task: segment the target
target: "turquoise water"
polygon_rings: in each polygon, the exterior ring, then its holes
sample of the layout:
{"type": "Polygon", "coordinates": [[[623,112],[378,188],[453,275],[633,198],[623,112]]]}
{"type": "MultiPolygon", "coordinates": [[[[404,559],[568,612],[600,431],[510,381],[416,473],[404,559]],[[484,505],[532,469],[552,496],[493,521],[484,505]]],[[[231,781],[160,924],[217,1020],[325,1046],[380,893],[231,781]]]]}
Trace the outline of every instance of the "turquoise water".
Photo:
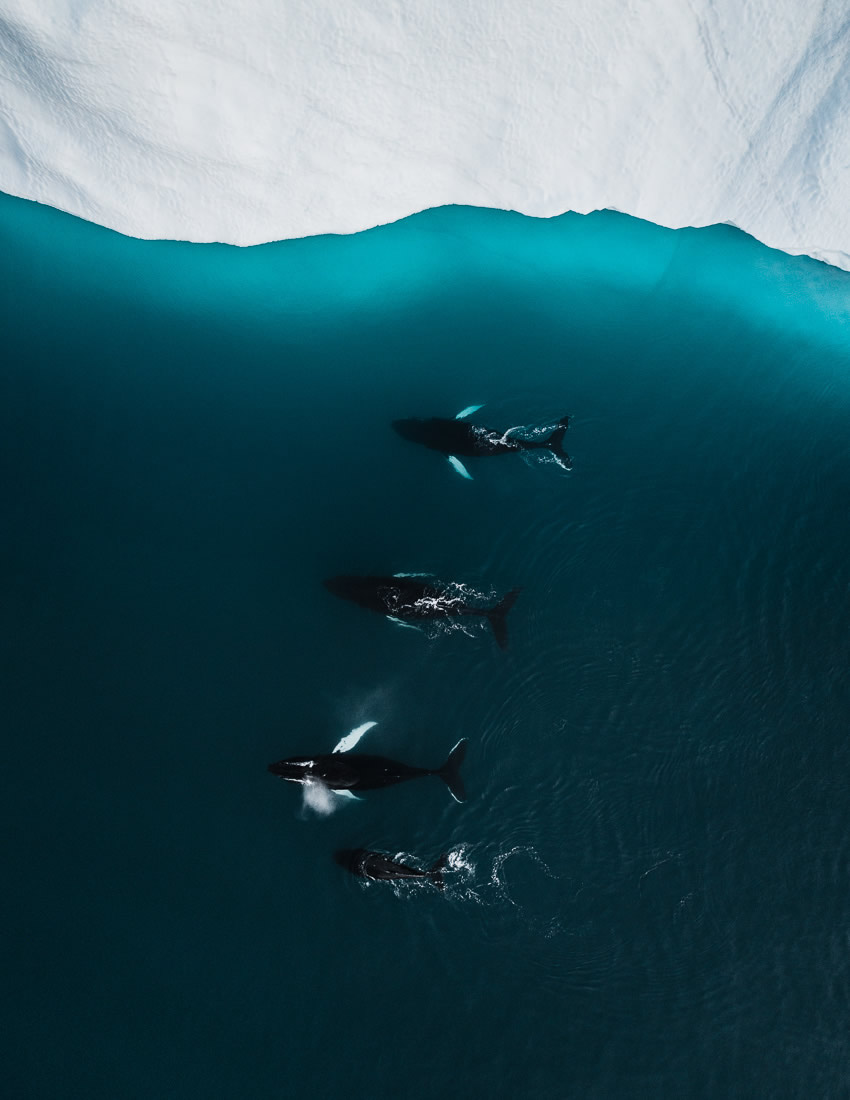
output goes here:
{"type": "Polygon", "coordinates": [[[9,1096],[45,1097],[840,1096],[850,1088],[850,897],[848,604],[850,600],[850,275],[767,249],[730,227],[672,232],[611,212],[541,221],[490,211],[445,207],[355,237],[310,239],[247,249],[132,240],[39,206],[2,196],[0,210],[3,683],[7,936],[4,1067],[9,1096]],[[483,629],[423,636],[332,597],[320,584],[330,574],[423,570],[500,594],[521,584],[505,654],[483,629]],[[324,751],[364,720],[378,720],[361,749],[434,766],[466,735],[468,803],[456,805],[436,779],[395,786],[322,818],[305,812],[296,787],[273,780],[265,765],[284,756],[324,751]],[[490,426],[549,425],[568,412],[572,472],[515,457],[468,462],[473,482],[390,430],[396,417],[449,415],[474,402],[490,426]],[[364,883],[333,863],[334,849],[362,845],[425,863],[450,852],[445,896],[426,884],[364,883]]]}

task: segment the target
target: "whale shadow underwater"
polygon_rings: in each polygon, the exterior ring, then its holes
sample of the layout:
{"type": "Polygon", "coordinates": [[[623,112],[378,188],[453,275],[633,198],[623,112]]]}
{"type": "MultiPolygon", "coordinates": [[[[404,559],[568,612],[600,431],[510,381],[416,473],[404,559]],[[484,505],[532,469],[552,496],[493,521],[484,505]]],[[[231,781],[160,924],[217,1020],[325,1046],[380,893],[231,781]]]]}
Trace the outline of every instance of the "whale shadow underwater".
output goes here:
{"type": "Polygon", "coordinates": [[[508,642],[506,617],[521,591],[519,587],[513,589],[491,608],[475,607],[458,594],[462,591],[461,586],[445,583],[426,575],[397,574],[392,576],[380,575],[341,575],[327,579],[322,583],[331,593],[403,624],[414,624],[425,621],[467,616],[483,618],[489,622],[498,645],[505,650],[508,642]]]}
{"type": "Polygon", "coordinates": [[[571,417],[565,415],[546,439],[524,439],[514,433],[528,430],[520,426],[510,428],[503,432],[469,422],[466,417],[484,406],[478,405],[465,408],[454,418],[408,418],[394,420],[391,425],[402,438],[443,454],[455,470],[464,478],[473,480],[459,456],[466,458],[479,458],[533,451],[547,450],[553,454],[561,467],[568,470],[572,468],[571,459],[562,446],[571,417]]]}

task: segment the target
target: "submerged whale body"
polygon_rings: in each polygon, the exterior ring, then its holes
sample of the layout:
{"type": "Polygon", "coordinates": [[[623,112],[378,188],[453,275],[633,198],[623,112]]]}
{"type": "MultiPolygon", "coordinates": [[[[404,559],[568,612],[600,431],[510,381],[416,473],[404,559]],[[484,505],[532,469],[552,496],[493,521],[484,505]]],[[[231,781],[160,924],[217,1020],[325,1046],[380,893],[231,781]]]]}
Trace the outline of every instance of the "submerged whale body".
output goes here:
{"type": "Polygon", "coordinates": [[[547,439],[531,440],[517,437],[514,433],[522,428],[512,428],[502,432],[469,422],[464,417],[482,406],[473,406],[452,418],[413,418],[394,420],[392,426],[403,438],[439,452],[446,456],[458,473],[467,478],[471,477],[457,456],[475,458],[518,453],[523,451],[550,450],[563,468],[569,469],[572,461],[562,446],[570,418],[564,416],[547,439]]]}
{"type": "Polygon", "coordinates": [[[410,879],[428,879],[441,891],[445,889],[442,871],[447,862],[447,855],[442,855],[428,870],[420,870],[395,861],[384,854],[364,849],[344,849],[336,852],[334,857],[337,863],[351,873],[360,877],[376,880],[388,881],[410,879]]]}
{"type": "Polygon", "coordinates": [[[459,770],[465,756],[468,742],[464,738],[454,746],[444,764],[435,770],[411,766],[382,756],[366,754],[341,752],[303,757],[288,758],[268,765],[268,771],[282,779],[300,783],[319,783],[333,791],[351,794],[362,791],[377,789],[425,776],[434,775],[442,779],[457,802],[463,802],[466,796],[459,770]]]}
{"type": "Polygon", "coordinates": [[[360,606],[405,623],[411,623],[460,616],[474,616],[488,619],[500,648],[507,647],[507,628],[506,617],[521,589],[514,588],[494,606],[489,608],[475,607],[464,600],[456,586],[443,583],[434,578],[417,576],[341,575],[323,581],[325,587],[336,596],[352,601],[360,606]]]}

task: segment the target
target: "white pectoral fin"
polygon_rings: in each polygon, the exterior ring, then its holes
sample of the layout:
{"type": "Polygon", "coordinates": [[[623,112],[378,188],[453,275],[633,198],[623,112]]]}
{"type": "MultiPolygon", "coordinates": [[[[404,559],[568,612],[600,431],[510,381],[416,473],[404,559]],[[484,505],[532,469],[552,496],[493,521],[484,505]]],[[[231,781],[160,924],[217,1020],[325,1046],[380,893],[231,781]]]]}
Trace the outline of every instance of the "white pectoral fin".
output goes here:
{"type": "Polygon", "coordinates": [[[477,411],[484,406],[482,405],[471,405],[462,410],[456,415],[455,419],[462,419],[477,411]]]}
{"type": "Polygon", "coordinates": [[[387,615],[386,618],[393,624],[401,627],[415,630],[419,630],[420,628],[414,624],[410,623],[391,615],[387,615]]]}
{"type": "MultiPolygon", "coordinates": [[[[355,728],[341,739],[332,751],[334,753],[340,753],[350,751],[359,741],[366,732],[378,724],[376,721],[369,721],[355,728]]],[[[348,793],[346,792],[334,792],[337,793],[348,793]]]]}
{"type": "Polygon", "coordinates": [[[448,461],[458,474],[467,479],[472,481],[472,477],[467,470],[462,462],[455,456],[450,455],[448,457],[448,461]]]}
{"type": "Polygon", "coordinates": [[[349,800],[359,800],[359,798],[352,792],[348,790],[333,790],[331,793],[336,797],[349,800]]]}

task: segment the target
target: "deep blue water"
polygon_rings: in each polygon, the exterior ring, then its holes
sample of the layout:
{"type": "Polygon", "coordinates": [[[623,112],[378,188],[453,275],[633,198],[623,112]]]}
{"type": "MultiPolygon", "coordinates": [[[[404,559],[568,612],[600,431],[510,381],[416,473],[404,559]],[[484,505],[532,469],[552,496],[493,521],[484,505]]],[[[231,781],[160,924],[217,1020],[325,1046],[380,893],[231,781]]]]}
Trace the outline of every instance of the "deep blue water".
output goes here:
{"type": "Polygon", "coordinates": [[[672,232],[611,212],[541,221],[490,211],[445,207],[358,236],[317,238],[247,249],[131,240],[32,203],[0,198],[2,553],[5,897],[4,1083],[13,1097],[837,1097],[850,1095],[850,671],[850,275],[767,249],[730,227],[672,232]],[[470,738],[464,806],[431,779],[389,788],[324,818],[304,815],[297,787],[273,780],[265,765],[287,754],[328,751],[343,733],[368,718],[380,721],[360,747],[434,767],[461,735],[470,738]],[[334,598],[319,583],[331,573],[422,570],[499,594],[521,584],[505,654],[484,629],[425,637],[334,598]],[[473,482],[389,429],[396,416],[447,415],[481,401],[484,424],[545,426],[569,411],[572,472],[515,457],[469,463],[473,482]],[[423,861],[451,852],[445,897],[428,885],[365,884],[332,862],[338,846],[369,846],[423,861]]]}

